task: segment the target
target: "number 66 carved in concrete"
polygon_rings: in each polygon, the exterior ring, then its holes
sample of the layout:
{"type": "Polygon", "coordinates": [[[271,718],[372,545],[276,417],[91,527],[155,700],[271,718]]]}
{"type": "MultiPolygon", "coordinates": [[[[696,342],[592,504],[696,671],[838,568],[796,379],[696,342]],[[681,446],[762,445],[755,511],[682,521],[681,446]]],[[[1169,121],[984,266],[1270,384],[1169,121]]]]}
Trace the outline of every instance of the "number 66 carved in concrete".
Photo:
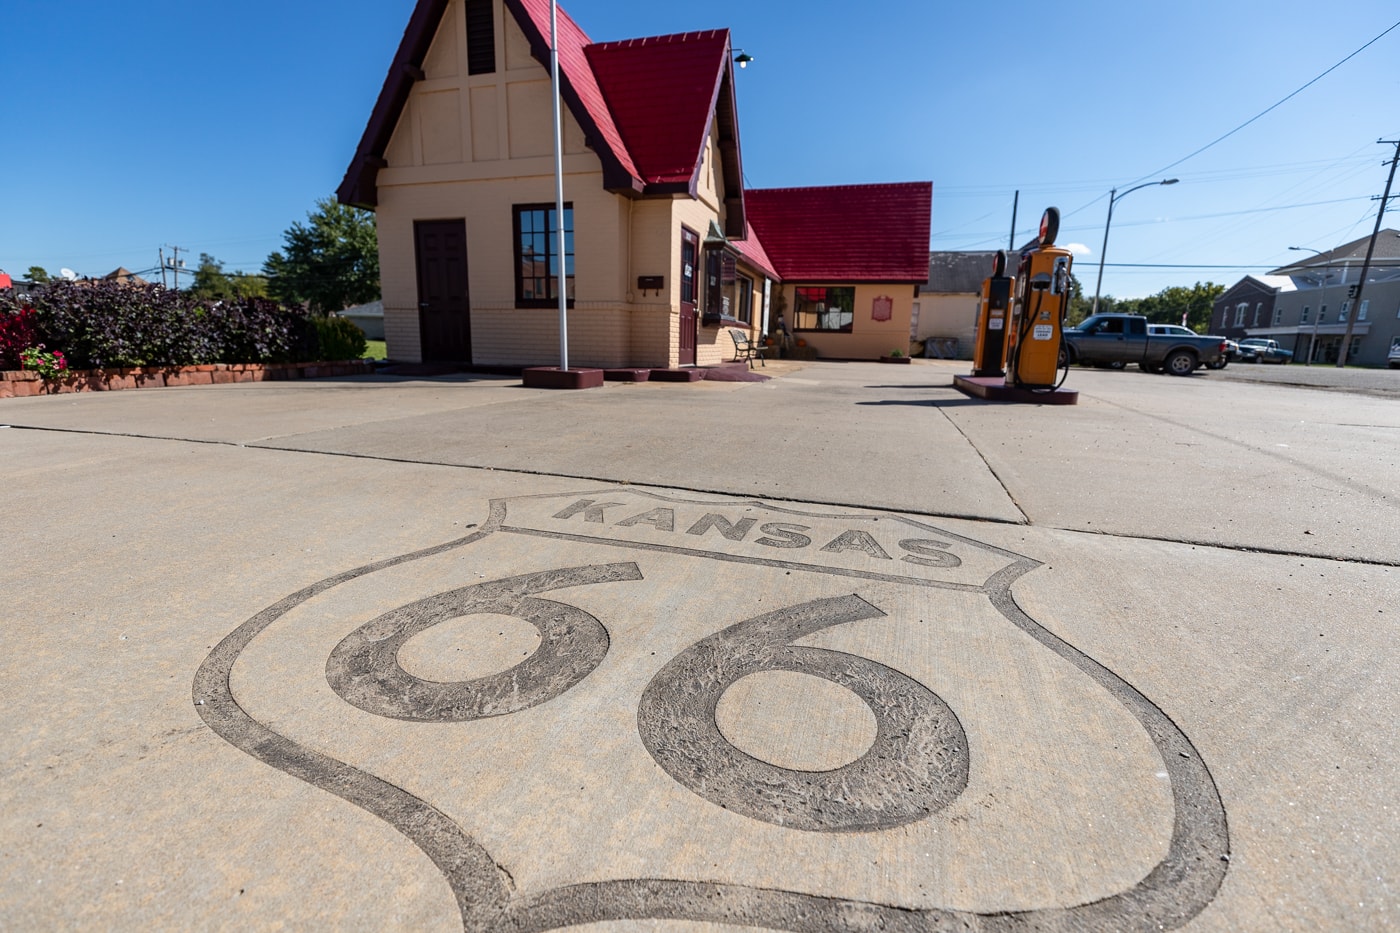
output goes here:
{"type": "MultiPolygon", "coordinates": [[[[833,650],[799,646],[792,643],[833,626],[885,615],[856,595],[808,602],[744,620],[694,644],[667,663],[645,688],[638,711],[638,730],[648,752],[670,776],[697,795],[734,812],[786,827],[815,831],[870,831],[914,822],[946,806],[965,789],[968,777],[968,745],[962,726],[943,700],[914,679],[872,660],[833,650]],[[722,694],[739,679],[763,671],[793,671],[825,679],[854,693],[872,710],[878,727],[874,743],[862,756],[844,766],[824,771],[796,771],[759,760],[738,749],[721,734],[714,715],[722,694]]],[[[405,605],[359,627],[335,648],[327,663],[328,684],[348,703],[377,715],[421,722],[463,722],[517,712],[557,698],[587,677],[605,658],[610,644],[607,629],[597,618],[577,607],[536,595],[565,587],[643,579],[635,562],[560,569],[467,586],[405,605]],[[529,658],[509,670],[478,679],[449,683],[423,680],[402,669],[397,655],[407,640],[445,621],[486,613],[514,616],[538,628],[542,644],[529,658]]]]}

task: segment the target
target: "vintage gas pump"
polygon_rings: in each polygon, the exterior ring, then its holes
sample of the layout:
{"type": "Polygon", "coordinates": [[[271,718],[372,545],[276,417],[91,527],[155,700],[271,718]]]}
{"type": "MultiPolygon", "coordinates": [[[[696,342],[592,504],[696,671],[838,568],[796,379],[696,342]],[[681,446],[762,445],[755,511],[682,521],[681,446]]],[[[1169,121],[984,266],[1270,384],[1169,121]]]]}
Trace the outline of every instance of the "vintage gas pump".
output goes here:
{"type": "Polygon", "coordinates": [[[1006,337],[1011,308],[1011,299],[1014,279],[1005,274],[1007,259],[1005,251],[998,251],[994,259],[992,275],[983,282],[981,304],[978,320],[972,375],[978,377],[998,377],[1003,375],[1006,357],[1006,337]]]}
{"type": "Polygon", "coordinates": [[[1043,215],[1038,246],[1022,255],[1015,282],[1015,312],[1009,332],[1006,385],[1024,389],[1055,389],[1063,380],[1057,376],[1061,367],[1062,331],[1070,300],[1072,253],[1053,244],[1059,227],[1059,211],[1051,206],[1043,215]]]}

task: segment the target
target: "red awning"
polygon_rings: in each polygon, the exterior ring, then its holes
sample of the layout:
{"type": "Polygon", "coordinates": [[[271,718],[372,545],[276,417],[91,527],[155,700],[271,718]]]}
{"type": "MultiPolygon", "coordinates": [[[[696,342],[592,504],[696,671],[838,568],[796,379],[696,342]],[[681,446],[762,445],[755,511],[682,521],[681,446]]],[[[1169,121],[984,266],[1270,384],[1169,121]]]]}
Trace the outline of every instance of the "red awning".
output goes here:
{"type": "Polygon", "coordinates": [[[5,289],[9,289],[13,287],[12,278],[7,274],[0,271],[0,290],[5,289]]]}

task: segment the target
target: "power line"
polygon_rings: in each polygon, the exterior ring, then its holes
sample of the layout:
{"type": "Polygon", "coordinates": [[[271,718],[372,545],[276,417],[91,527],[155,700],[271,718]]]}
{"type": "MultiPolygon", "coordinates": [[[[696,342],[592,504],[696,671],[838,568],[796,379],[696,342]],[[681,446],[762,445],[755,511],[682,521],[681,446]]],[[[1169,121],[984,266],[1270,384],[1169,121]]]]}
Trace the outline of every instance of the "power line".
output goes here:
{"type": "MultiPolygon", "coordinates": [[[[1170,218],[1171,222],[1178,223],[1281,211],[1353,202],[1365,199],[1370,200],[1370,196],[1363,196],[1302,203],[1199,215],[1188,215],[1170,218]]],[[[1117,227],[1158,225],[1159,220],[1121,222],[1117,227]]],[[[970,244],[975,247],[991,242],[994,235],[989,233],[967,234],[973,236],[986,237],[970,244]]],[[[1062,233],[1081,232],[1098,228],[1085,226],[1067,227],[1061,226],[1062,233]]],[[[996,234],[996,239],[1000,239],[1002,235],[996,234]]]]}
{"type": "MultiPolygon", "coordinates": [[[[1184,177],[1193,184],[1308,173],[1320,169],[1329,169],[1348,163],[1369,166],[1373,163],[1372,157],[1357,155],[1365,146],[1338,158],[1204,170],[1184,177]]],[[[1013,189],[1040,194],[1067,193],[1079,191],[1097,192],[1116,183],[1110,180],[1081,179],[1073,181],[1032,183],[973,185],[935,185],[934,200],[1002,198],[1013,189]]]]}
{"type": "Polygon", "coordinates": [[[1368,42],[1288,95],[1233,129],[1189,154],[1161,168],[1148,173],[1132,183],[1149,179],[1168,171],[1173,168],[1206,151],[1258,120],[1322,79],[1400,26],[1398,21],[1368,42]]]}
{"type": "MultiPolygon", "coordinates": [[[[1296,90],[1230,131],[1175,162],[1140,177],[1132,182],[1127,182],[1124,186],[1148,180],[1164,173],[1213,147],[1256,121],[1320,80],[1400,26],[1399,21],[1296,90]]],[[[1062,220],[1075,215],[1109,197],[1110,193],[1105,193],[1083,205],[1068,212],[1062,212],[1062,220]]]]}
{"type": "Polygon", "coordinates": [[[1277,265],[1253,264],[1175,264],[1153,263],[1105,263],[1105,267],[1116,268],[1161,269],[1226,269],[1230,270],[1269,269],[1277,268],[1277,265]]]}

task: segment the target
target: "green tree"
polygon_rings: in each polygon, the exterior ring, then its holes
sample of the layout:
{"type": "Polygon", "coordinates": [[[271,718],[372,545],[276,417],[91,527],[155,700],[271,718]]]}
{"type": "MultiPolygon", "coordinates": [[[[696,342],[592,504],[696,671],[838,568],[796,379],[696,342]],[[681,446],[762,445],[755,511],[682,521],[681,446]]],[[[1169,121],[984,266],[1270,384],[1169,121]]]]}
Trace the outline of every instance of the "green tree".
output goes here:
{"type": "Polygon", "coordinates": [[[225,272],[222,262],[207,253],[201,253],[193,285],[188,291],[194,296],[209,299],[244,298],[265,298],[269,296],[268,281],[265,276],[237,271],[231,273],[225,272]]]}
{"type": "Polygon", "coordinates": [[[1198,282],[1190,287],[1172,286],[1146,298],[1125,300],[1118,303],[1116,310],[1124,312],[1144,315],[1152,323],[1182,324],[1203,334],[1208,329],[1214,301],[1224,292],[1225,286],[1209,282],[1198,282]]]}
{"type": "Polygon", "coordinates": [[[270,296],[268,278],[263,275],[235,271],[230,277],[234,295],[240,298],[266,298],[270,296]]]}
{"type": "Polygon", "coordinates": [[[194,283],[189,290],[194,296],[210,299],[220,299],[233,297],[234,293],[233,283],[229,276],[224,272],[222,263],[209,254],[200,253],[199,264],[195,272],[194,283]]]}
{"type": "Polygon", "coordinates": [[[271,297],[287,304],[307,304],[314,312],[322,314],[375,300],[380,296],[379,270],[376,227],[373,212],[340,204],[333,197],[317,201],[316,209],[308,214],[308,225],[296,222],[284,232],[284,247],[267,258],[263,270],[271,297]]]}
{"type": "Polygon", "coordinates": [[[35,265],[28,268],[26,275],[27,279],[35,284],[46,284],[51,281],[51,277],[47,270],[40,266],[35,265]]]}
{"type": "MultiPolygon", "coordinates": [[[[1086,296],[1082,284],[1075,275],[1071,272],[1071,292],[1067,317],[1068,326],[1074,326],[1082,322],[1093,310],[1093,296],[1086,296]]],[[[1098,312],[1102,313],[1118,311],[1117,300],[1107,295],[1099,295],[1098,312]]]]}

